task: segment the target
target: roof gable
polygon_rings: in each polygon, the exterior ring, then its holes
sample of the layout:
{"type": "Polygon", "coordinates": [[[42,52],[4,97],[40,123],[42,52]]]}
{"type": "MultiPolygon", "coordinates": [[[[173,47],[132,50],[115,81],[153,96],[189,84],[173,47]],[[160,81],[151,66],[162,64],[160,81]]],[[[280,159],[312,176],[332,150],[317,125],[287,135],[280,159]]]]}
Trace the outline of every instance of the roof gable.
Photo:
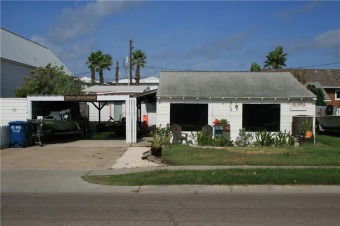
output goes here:
{"type": "Polygon", "coordinates": [[[71,74],[71,71],[51,52],[48,48],[41,45],[19,36],[6,30],[1,27],[1,58],[9,60],[15,62],[35,67],[46,67],[50,62],[52,66],[59,66],[57,67],[63,66],[64,70],[67,74],[71,74]]]}
{"type": "Polygon", "coordinates": [[[301,84],[288,72],[180,72],[162,71],[160,75],[160,82],[157,94],[158,97],[179,97],[202,98],[313,98],[316,96],[312,93],[301,84]]]}

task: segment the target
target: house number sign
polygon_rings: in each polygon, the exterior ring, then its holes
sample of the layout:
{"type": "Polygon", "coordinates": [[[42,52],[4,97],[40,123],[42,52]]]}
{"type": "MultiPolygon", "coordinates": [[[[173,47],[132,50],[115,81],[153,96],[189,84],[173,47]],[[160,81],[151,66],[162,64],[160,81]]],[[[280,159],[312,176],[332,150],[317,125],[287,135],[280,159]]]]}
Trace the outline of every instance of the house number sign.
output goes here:
{"type": "Polygon", "coordinates": [[[307,109],[306,103],[304,102],[294,102],[290,103],[290,110],[293,111],[306,111],[307,109]]]}

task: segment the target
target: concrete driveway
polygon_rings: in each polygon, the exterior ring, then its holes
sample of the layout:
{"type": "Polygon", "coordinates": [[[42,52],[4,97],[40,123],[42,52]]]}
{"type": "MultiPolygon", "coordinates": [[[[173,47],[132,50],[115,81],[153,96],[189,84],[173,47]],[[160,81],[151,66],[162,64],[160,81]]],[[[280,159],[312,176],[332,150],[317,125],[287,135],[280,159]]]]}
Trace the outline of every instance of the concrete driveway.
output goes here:
{"type": "Polygon", "coordinates": [[[1,168],[3,170],[9,169],[24,170],[98,170],[109,169],[118,158],[126,151],[129,146],[124,140],[73,140],[65,142],[61,142],[47,143],[44,147],[37,146],[33,146],[25,148],[9,148],[0,150],[1,168]]]}

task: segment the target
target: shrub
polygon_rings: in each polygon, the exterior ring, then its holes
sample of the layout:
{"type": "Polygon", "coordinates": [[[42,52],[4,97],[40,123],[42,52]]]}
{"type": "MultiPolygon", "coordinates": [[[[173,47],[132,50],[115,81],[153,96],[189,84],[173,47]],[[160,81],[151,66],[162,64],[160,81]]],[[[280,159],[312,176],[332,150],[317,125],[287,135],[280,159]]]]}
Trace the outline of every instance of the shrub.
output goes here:
{"type": "Polygon", "coordinates": [[[225,147],[229,147],[233,146],[233,142],[230,138],[230,137],[226,135],[222,135],[221,137],[216,138],[213,140],[213,144],[214,146],[225,147]]]}
{"type": "Polygon", "coordinates": [[[201,146],[212,145],[213,143],[213,139],[212,135],[206,132],[197,132],[197,144],[201,146]]]}
{"type": "Polygon", "coordinates": [[[290,133],[287,133],[286,130],[283,132],[281,131],[275,134],[274,139],[274,145],[277,146],[290,146],[294,145],[294,140],[292,136],[291,137],[290,133]]]}
{"type": "Polygon", "coordinates": [[[170,130],[170,126],[168,125],[164,127],[160,126],[156,128],[153,132],[153,139],[151,142],[152,146],[155,147],[161,147],[166,146],[170,144],[170,136],[171,138],[170,130]]]}
{"type": "Polygon", "coordinates": [[[294,140],[292,136],[288,133],[285,131],[280,131],[276,133],[274,133],[266,131],[258,131],[260,132],[255,132],[255,140],[256,140],[254,144],[256,146],[290,146],[294,144],[294,140]]]}
{"type": "Polygon", "coordinates": [[[257,146],[270,146],[274,144],[274,136],[271,132],[265,131],[257,131],[259,132],[255,132],[255,141],[254,145],[257,146]]]}
{"type": "Polygon", "coordinates": [[[252,143],[253,136],[249,133],[246,132],[244,128],[243,128],[239,130],[239,135],[236,139],[235,144],[240,147],[246,147],[251,145],[252,143]]]}

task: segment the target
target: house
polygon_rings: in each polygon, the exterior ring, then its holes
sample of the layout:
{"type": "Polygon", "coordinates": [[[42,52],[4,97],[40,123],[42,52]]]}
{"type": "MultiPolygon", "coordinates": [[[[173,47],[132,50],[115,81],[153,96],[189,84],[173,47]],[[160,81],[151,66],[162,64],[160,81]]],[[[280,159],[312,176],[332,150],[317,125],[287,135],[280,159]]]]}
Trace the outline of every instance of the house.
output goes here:
{"type": "Polygon", "coordinates": [[[327,94],[326,103],[328,105],[333,105],[335,111],[335,108],[340,108],[340,69],[308,69],[304,69],[303,72],[306,82],[312,84],[319,83],[326,93],[327,94]]]}
{"type": "Polygon", "coordinates": [[[25,76],[29,76],[32,71],[38,67],[45,67],[50,63],[54,66],[63,66],[64,70],[67,74],[71,74],[70,70],[46,47],[31,41],[11,32],[1,28],[1,57],[0,55],[1,63],[1,90],[0,97],[3,98],[15,97],[15,90],[23,85],[24,79],[25,76]]]}
{"type": "Polygon", "coordinates": [[[182,126],[182,130],[191,134],[191,131],[200,131],[203,125],[207,124],[212,125],[215,119],[227,119],[230,124],[230,133],[231,139],[235,140],[239,134],[239,130],[243,128],[250,132],[261,129],[274,132],[277,131],[284,131],[291,132],[294,118],[301,115],[312,117],[314,126],[315,106],[316,96],[307,89],[301,84],[288,72],[210,72],[162,71],[160,75],[160,82],[157,94],[157,125],[178,124],[182,126]]]}
{"type": "MultiPolygon", "coordinates": [[[[152,77],[148,77],[142,78],[140,80],[140,85],[147,86],[149,86],[151,90],[157,89],[158,87],[159,82],[159,78],[154,76],[150,76],[152,77]]],[[[120,79],[118,84],[120,85],[127,86],[129,85],[130,81],[129,79],[120,79]]],[[[115,82],[111,82],[114,84],[115,84],[115,82]]],[[[134,82],[135,82],[134,78],[133,81],[134,82]]]]}

